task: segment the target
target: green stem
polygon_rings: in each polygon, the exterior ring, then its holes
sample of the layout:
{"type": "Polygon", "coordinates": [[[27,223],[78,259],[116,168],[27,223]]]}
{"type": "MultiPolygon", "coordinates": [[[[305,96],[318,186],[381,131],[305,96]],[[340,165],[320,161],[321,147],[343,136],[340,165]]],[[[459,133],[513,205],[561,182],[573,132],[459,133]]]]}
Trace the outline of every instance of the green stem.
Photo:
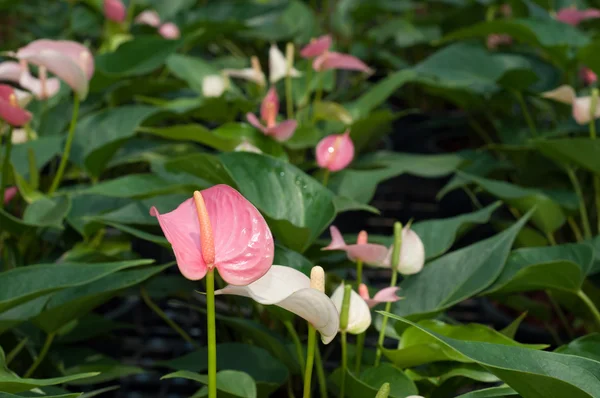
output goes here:
{"type": "Polygon", "coordinates": [[[328,182],[330,174],[330,170],[326,168],[324,171],[322,183],[324,187],[327,187],[328,182]]]}
{"type": "Polygon", "coordinates": [[[356,348],[355,353],[356,351],[355,372],[356,374],[360,373],[361,366],[362,362],[362,358],[364,347],[365,340],[366,336],[366,332],[363,332],[357,336],[356,348]]]}
{"type": "Polygon", "coordinates": [[[576,175],[573,169],[567,166],[567,173],[570,179],[579,200],[579,208],[583,226],[585,238],[590,239],[592,235],[589,220],[582,190],[576,175]]]}
{"type": "Polygon", "coordinates": [[[288,119],[294,119],[293,110],[292,89],[292,85],[291,76],[288,74],[285,78],[286,103],[287,115],[288,119]]]}
{"type": "Polygon", "coordinates": [[[357,286],[360,286],[362,283],[363,265],[363,261],[359,259],[357,259],[356,264],[356,280],[357,286]]]}
{"type": "Polygon", "coordinates": [[[597,327],[599,327],[600,329],[600,313],[593,302],[592,301],[583,290],[578,290],[577,295],[586,305],[594,317],[597,327]]]}
{"type": "Polygon", "coordinates": [[[573,340],[575,335],[568,321],[564,312],[558,303],[554,298],[550,290],[546,290],[546,293],[553,308],[571,340],[573,340]]]}
{"type": "Polygon", "coordinates": [[[66,143],[58,169],[50,188],[48,192],[49,195],[53,194],[58,188],[60,184],[68,162],[72,145],[73,140],[79,111],[80,100],[76,93],[74,96],[74,106],[66,143]]]}
{"type": "Polygon", "coordinates": [[[557,244],[557,243],[552,233],[551,232],[547,232],[546,235],[546,237],[549,242],[552,246],[556,246],[557,244]]]}
{"type": "Polygon", "coordinates": [[[21,351],[24,348],[28,341],[28,337],[25,337],[10,351],[6,357],[5,363],[7,367],[12,361],[21,351]]]}
{"type": "Polygon", "coordinates": [[[345,394],[345,381],[347,370],[347,334],[345,331],[341,331],[341,340],[342,358],[341,369],[342,367],[340,382],[340,393],[339,397],[344,398],[345,394]]]}
{"type": "MultiPolygon", "coordinates": [[[[396,286],[397,282],[397,271],[399,263],[402,243],[402,225],[399,221],[394,224],[394,243],[392,255],[392,274],[390,286],[396,286]]],[[[381,349],[384,341],[387,325],[388,317],[384,315],[378,339],[376,355],[374,366],[378,366],[380,363],[382,353],[381,349]]],[[[390,312],[391,306],[391,302],[387,302],[385,308],[385,312],[390,312]]]]}
{"type": "MultiPolygon", "coordinates": [[[[595,116],[596,110],[598,104],[599,90],[596,88],[592,89],[591,109],[591,113],[592,113],[589,125],[590,137],[593,141],[597,138],[596,125],[596,120],[595,116]]],[[[594,193],[596,210],[597,226],[597,232],[600,233],[600,179],[597,175],[593,175],[593,179],[594,193]]]]}
{"type": "Polygon", "coordinates": [[[315,346],[315,364],[320,394],[321,398],[328,398],[327,386],[327,382],[320,352],[320,349],[318,343],[315,346]]]}
{"type": "Polygon", "coordinates": [[[317,85],[312,107],[312,123],[313,125],[316,121],[316,116],[315,107],[317,103],[321,102],[322,97],[323,93],[322,80],[322,75],[319,71],[316,75],[317,83],[317,85]]]}
{"type": "Polygon", "coordinates": [[[5,190],[7,185],[9,174],[11,157],[12,145],[12,135],[13,129],[9,126],[8,134],[6,136],[6,147],[4,156],[3,160],[2,171],[2,179],[0,183],[0,210],[4,205],[4,198],[5,190]]]}
{"type": "Polygon", "coordinates": [[[574,217],[568,217],[567,220],[572,230],[577,242],[579,242],[583,241],[583,237],[581,231],[579,227],[573,218],[574,217]]]}
{"type": "Polygon", "coordinates": [[[304,369],[305,365],[304,360],[304,356],[300,339],[291,321],[283,321],[284,325],[291,337],[295,346],[297,355],[298,357],[298,361],[300,365],[303,376],[304,374],[304,369]]]}
{"type": "Polygon", "coordinates": [[[57,333],[53,332],[47,335],[42,349],[37,357],[33,363],[30,367],[25,373],[23,378],[28,378],[33,375],[35,371],[42,362],[46,356],[56,334],[57,333]]]}
{"type": "Polygon", "coordinates": [[[217,398],[217,382],[216,375],[217,371],[216,334],[215,307],[214,280],[215,281],[214,268],[208,270],[206,277],[206,286],[207,308],[208,350],[208,398],[217,398]]]}
{"type": "Polygon", "coordinates": [[[186,341],[192,344],[196,348],[201,348],[180,326],[174,321],[167,316],[167,315],[151,298],[144,287],[141,287],[141,297],[147,306],[153,311],[162,319],[177,333],[186,341]]]}
{"type": "Polygon", "coordinates": [[[308,330],[307,355],[306,362],[306,366],[304,376],[304,387],[303,398],[311,398],[311,387],[312,375],[314,360],[315,352],[316,332],[315,328],[311,325],[309,325],[308,330]]]}
{"type": "Polygon", "coordinates": [[[527,124],[533,137],[537,137],[538,135],[533,119],[530,114],[525,101],[521,93],[521,92],[515,90],[514,92],[520,105],[527,124]]]}

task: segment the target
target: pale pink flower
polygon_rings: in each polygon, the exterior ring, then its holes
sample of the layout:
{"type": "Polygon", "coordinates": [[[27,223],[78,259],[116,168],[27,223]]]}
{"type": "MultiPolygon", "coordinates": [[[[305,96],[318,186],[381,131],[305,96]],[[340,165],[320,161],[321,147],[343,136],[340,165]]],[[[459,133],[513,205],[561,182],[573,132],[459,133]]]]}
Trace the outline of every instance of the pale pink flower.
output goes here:
{"type": "Polygon", "coordinates": [[[31,119],[32,115],[21,107],[16,91],[10,85],[0,84],[0,119],[3,120],[10,125],[14,127],[20,127],[28,123],[31,119]]]}
{"type": "Polygon", "coordinates": [[[584,85],[588,86],[591,85],[597,81],[597,75],[590,69],[586,67],[584,67],[580,69],[580,77],[584,84],[584,85]]]}
{"type": "Polygon", "coordinates": [[[310,278],[299,271],[287,266],[273,265],[264,276],[252,283],[245,286],[235,286],[229,285],[222,289],[216,291],[215,295],[228,294],[248,297],[263,305],[275,305],[293,313],[305,319],[319,331],[324,344],[330,343],[337,334],[339,327],[339,314],[334,303],[324,292],[324,274],[321,267],[313,267],[310,278]]]}
{"type": "Polygon", "coordinates": [[[330,135],[324,138],[317,144],[316,151],[316,159],[319,167],[328,169],[333,172],[339,171],[347,167],[353,160],[355,151],[353,143],[349,135],[351,133],[347,130],[345,133],[337,135],[330,135]]]}
{"type": "Polygon", "coordinates": [[[159,33],[163,38],[171,40],[179,39],[180,37],[180,31],[178,27],[173,23],[169,22],[160,26],[159,30],[159,33]]]}
{"type": "Polygon", "coordinates": [[[40,71],[40,80],[44,79],[44,74],[48,71],[52,73],[67,84],[78,94],[81,99],[85,99],[87,95],[89,87],[89,81],[92,77],[94,72],[94,61],[91,52],[84,46],[78,43],[70,41],[40,39],[35,41],[20,49],[12,55],[26,63],[31,63],[38,66],[40,71]]]}
{"type": "Polygon", "coordinates": [[[171,244],[180,270],[183,276],[191,280],[203,279],[209,269],[216,267],[223,280],[233,285],[247,285],[260,279],[269,269],[273,263],[274,247],[273,238],[268,226],[260,212],[236,190],[226,185],[217,185],[200,192],[196,191],[193,198],[186,200],[174,210],[161,215],[155,207],[151,208],[150,214],[158,218],[159,223],[167,239],[171,244]]]}
{"type": "Polygon", "coordinates": [[[7,204],[17,195],[18,191],[17,187],[15,186],[10,186],[12,187],[7,187],[4,193],[3,203],[6,205],[7,204]]]}
{"type": "Polygon", "coordinates": [[[273,86],[268,92],[261,104],[260,113],[260,118],[265,124],[264,126],[255,114],[247,112],[246,117],[249,123],[261,131],[266,135],[271,137],[280,142],[285,141],[292,137],[297,127],[297,122],[291,119],[278,123],[276,119],[279,112],[279,99],[276,91],[273,86]]]}
{"type": "Polygon", "coordinates": [[[127,12],[125,6],[121,0],[104,0],[104,14],[107,19],[114,22],[121,23],[125,21],[127,12]]]}
{"type": "Polygon", "coordinates": [[[579,25],[582,21],[590,19],[600,18],[600,9],[591,8],[584,10],[579,10],[574,7],[570,7],[568,8],[564,8],[558,11],[556,15],[557,20],[570,25],[575,26],[579,25]]]}
{"type": "Polygon", "coordinates": [[[310,43],[301,49],[300,54],[303,58],[314,58],[319,56],[328,51],[332,44],[332,39],[330,35],[325,35],[318,38],[313,38],[310,43]]]}
{"type": "Polygon", "coordinates": [[[159,14],[154,10],[145,10],[138,15],[134,21],[138,24],[144,24],[156,28],[160,27],[161,21],[159,14]]]}
{"type": "Polygon", "coordinates": [[[366,65],[363,61],[351,55],[330,51],[332,40],[329,35],[325,35],[313,40],[301,50],[300,55],[305,58],[314,58],[313,63],[313,69],[317,71],[323,71],[333,69],[362,71],[371,75],[374,71],[366,65]]]}
{"type": "Polygon", "coordinates": [[[370,308],[372,308],[381,303],[394,302],[401,299],[396,294],[400,287],[388,287],[381,290],[375,294],[373,298],[370,298],[369,292],[367,287],[364,283],[359,286],[359,294],[364,300],[370,308]]]}
{"type": "Polygon", "coordinates": [[[48,78],[45,68],[40,68],[40,79],[33,77],[29,71],[25,62],[19,63],[12,61],[7,61],[0,64],[0,80],[13,82],[18,84],[29,91],[34,94],[37,99],[44,100],[52,97],[60,90],[60,81],[56,78],[48,78]]]}
{"type": "MultiPolygon", "coordinates": [[[[572,107],[572,114],[577,123],[581,125],[588,124],[592,119],[592,97],[590,96],[577,97],[574,89],[567,85],[562,85],[556,89],[542,93],[542,97],[573,106],[572,107]]],[[[600,118],[600,100],[599,100],[593,112],[593,119],[600,118]]]]}

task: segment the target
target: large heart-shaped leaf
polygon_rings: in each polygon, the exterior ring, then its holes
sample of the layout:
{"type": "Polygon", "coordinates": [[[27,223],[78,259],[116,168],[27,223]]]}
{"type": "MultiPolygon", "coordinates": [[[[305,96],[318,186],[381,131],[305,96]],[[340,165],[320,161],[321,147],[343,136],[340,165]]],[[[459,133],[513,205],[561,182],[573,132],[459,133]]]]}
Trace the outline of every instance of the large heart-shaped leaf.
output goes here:
{"type": "Polygon", "coordinates": [[[563,397],[580,398],[596,397],[600,388],[600,362],[580,357],[530,349],[497,344],[471,341],[463,341],[444,336],[412,322],[392,314],[382,312],[391,318],[415,327],[435,338],[440,345],[462,357],[463,361],[477,363],[492,372],[512,388],[524,397],[533,398],[563,397]]]}
{"type": "Polygon", "coordinates": [[[213,184],[226,184],[236,188],[236,185],[229,174],[225,169],[221,161],[218,156],[209,154],[198,154],[179,157],[168,161],[164,164],[164,168],[167,172],[171,173],[187,175],[192,175],[213,184]]]}
{"type": "Polygon", "coordinates": [[[404,299],[392,304],[393,312],[401,316],[433,314],[445,309],[480,292],[493,283],[501,272],[508,256],[512,245],[519,231],[527,221],[530,212],[508,229],[494,236],[443,256],[430,263],[419,273],[408,278],[401,283],[402,295],[404,299]]]}
{"type": "Polygon", "coordinates": [[[51,227],[59,229],[64,229],[63,225],[63,221],[70,209],[71,203],[69,196],[58,196],[60,197],[51,198],[43,197],[30,204],[26,209],[23,215],[23,222],[27,224],[42,227],[51,227]]]}
{"type": "MultiPolygon", "coordinates": [[[[414,367],[432,362],[447,361],[461,361],[463,356],[456,356],[454,352],[448,350],[438,343],[436,339],[416,328],[411,327],[402,332],[405,325],[401,323],[396,323],[397,331],[402,334],[398,349],[383,349],[384,355],[397,366],[401,368],[414,367]]],[[[433,320],[419,321],[419,325],[444,336],[460,340],[485,342],[513,346],[526,347],[534,349],[543,349],[548,345],[523,345],[496,331],[484,325],[478,324],[452,325],[433,320]]]]}
{"type": "Polygon", "coordinates": [[[117,108],[103,110],[84,117],[77,126],[70,159],[75,163],[84,168],[94,176],[99,176],[113,156],[124,142],[135,134],[136,130],[142,122],[158,110],[153,107],[138,105],[128,105],[117,108]]]}
{"type": "Polygon", "coordinates": [[[584,168],[596,174],[600,174],[600,140],[585,138],[567,138],[569,139],[535,140],[535,146],[545,155],[561,163],[568,164],[573,164],[584,168]]]}
{"type": "Polygon", "coordinates": [[[587,274],[592,266],[594,258],[594,252],[591,246],[587,244],[566,244],[557,246],[536,248],[527,248],[519,249],[511,253],[501,274],[496,280],[483,294],[499,293],[503,294],[535,290],[543,290],[548,289],[565,291],[575,293],[580,290],[587,274]]]}
{"type": "Polygon", "coordinates": [[[331,222],[335,215],[335,208],[332,193],[321,184],[293,165],[271,157],[250,153],[226,153],[219,156],[222,163],[242,194],[249,200],[264,214],[275,237],[281,240],[287,247],[302,252],[316,239],[331,222]]]}
{"type": "Polygon", "coordinates": [[[119,198],[140,198],[169,193],[186,192],[191,192],[194,188],[193,186],[169,181],[154,174],[132,174],[105,181],[85,189],[78,192],[78,194],[105,196],[119,198]]]}
{"type": "MultiPolygon", "coordinates": [[[[217,388],[219,397],[228,398],[257,398],[257,391],[256,384],[253,378],[246,373],[233,370],[223,370],[217,373],[217,388]]],[[[179,378],[184,378],[196,381],[205,385],[208,385],[208,376],[188,371],[182,370],[163,376],[162,379],[179,378]]]]}
{"type": "Polygon", "coordinates": [[[182,43],[180,40],[170,40],[164,39],[159,36],[139,36],[123,44],[114,52],[97,56],[95,62],[96,67],[101,74],[109,76],[113,78],[136,76],[143,75],[151,72],[162,66],[170,55],[175,52],[182,43]]]}
{"type": "Polygon", "coordinates": [[[0,281],[0,313],[27,301],[51,292],[70,287],[84,285],[126,268],[150,264],[153,260],[132,260],[119,262],[82,264],[75,263],[55,264],[41,264],[18,268],[4,272],[0,281]]]}
{"type": "MultiPolygon", "coordinates": [[[[232,370],[244,372],[251,376],[256,381],[258,397],[267,397],[284,383],[287,379],[289,374],[288,370],[283,363],[274,358],[265,350],[261,348],[245,344],[237,343],[224,343],[217,346],[218,357],[217,358],[217,370],[232,370]]],[[[206,346],[199,350],[188,354],[182,357],[163,362],[163,365],[176,370],[184,370],[196,372],[205,372],[208,368],[208,356],[206,346]]]]}

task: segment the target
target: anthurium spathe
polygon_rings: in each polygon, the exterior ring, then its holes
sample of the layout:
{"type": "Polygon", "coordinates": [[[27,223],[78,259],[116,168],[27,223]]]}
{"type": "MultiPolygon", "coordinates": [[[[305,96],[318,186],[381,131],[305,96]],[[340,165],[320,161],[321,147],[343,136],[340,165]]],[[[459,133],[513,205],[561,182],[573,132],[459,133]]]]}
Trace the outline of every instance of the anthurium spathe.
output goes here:
{"type": "Polygon", "coordinates": [[[256,56],[252,56],[250,60],[251,60],[251,68],[235,69],[225,69],[222,71],[226,76],[235,78],[239,78],[247,80],[253,82],[259,86],[264,87],[266,83],[266,78],[259,61],[256,56]]]}
{"type": "Polygon", "coordinates": [[[279,112],[279,99],[276,91],[273,86],[268,92],[261,104],[260,113],[260,118],[265,124],[264,126],[255,114],[249,113],[246,115],[248,122],[258,129],[262,131],[265,135],[273,137],[277,141],[282,142],[287,140],[292,137],[297,127],[297,122],[294,120],[288,120],[278,123],[276,119],[279,112]]]}
{"type": "Polygon", "coordinates": [[[208,98],[213,97],[220,97],[227,89],[229,84],[227,79],[221,75],[216,74],[214,75],[209,75],[204,77],[202,81],[202,90],[203,96],[208,98]]]}
{"type": "Polygon", "coordinates": [[[287,57],[283,54],[275,44],[272,44],[269,50],[269,80],[271,85],[288,76],[293,78],[300,77],[301,73],[293,67],[293,51],[287,51],[287,57]],[[291,66],[288,72],[288,64],[291,66]]]}
{"type": "Polygon", "coordinates": [[[273,262],[274,246],[272,235],[266,222],[258,210],[236,190],[226,185],[217,185],[202,191],[196,191],[193,198],[186,200],[174,210],[168,213],[162,214],[153,206],[150,213],[157,218],[165,236],[172,246],[181,273],[190,280],[198,280],[203,278],[209,269],[216,268],[223,279],[231,285],[246,285],[256,281],[268,271],[273,262]]]}
{"type": "MultiPolygon", "coordinates": [[[[346,331],[352,334],[361,334],[367,330],[371,323],[371,313],[369,307],[363,298],[359,294],[352,290],[350,294],[348,321],[346,331]]],[[[331,299],[339,312],[341,312],[344,292],[344,284],[340,284],[335,290],[331,296],[331,299]]]]}
{"type": "Polygon", "coordinates": [[[13,87],[4,84],[0,84],[0,120],[3,120],[10,125],[14,127],[21,127],[30,121],[32,116],[29,112],[22,108],[16,91],[13,87]]]}
{"type": "Polygon", "coordinates": [[[23,62],[34,64],[40,69],[40,77],[48,71],[52,73],[71,87],[78,95],[80,99],[84,99],[87,95],[89,86],[89,81],[93,75],[94,71],[94,61],[91,52],[83,45],[72,41],[39,39],[11,54],[23,62]]]}
{"type": "Polygon", "coordinates": [[[362,61],[354,56],[337,52],[330,51],[332,43],[331,37],[328,34],[315,39],[301,50],[301,56],[305,58],[314,58],[312,68],[317,71],[323,71],[332,69],[349,70],[361,71],[370,74],[374,71],[362,61]]]}
{"type": "Polygon", "coordinates": [[[166,39],[173,40],[179,39],[181,35],[180,31],[177,25],[173,24],[175,23],[167,22],[169,23],[165,23],[159,27],[158,31],[161,36],[166,39]]]}
{"type": "Polygon", "coordinates": [[[345,133],[337,135],[330,135],[324,138],[317,144],[316,151],[316,159],[319,167],[326,169],[333,172],[339,171],[347,167],[353,160],[355,151],[353,143],[349,135],[351,133],[347,130],[345,133]]]}
{"type": "Polygon", "coordinates": [[[579,10],[574,7],[569,7],[559,10],[556,14],[556,18],[557,20],[570,25],[575,26],[579,25],[582,21],[590,19],[600,18],[600,9],[591,8],[583,10],[579,10]]]}
{"type": "Polygon", "coordinates": [[[121,23],[125,21],[126,17],[126,8],[121,0],[104,0],[103,7],[104,5],[104,14],[107,19],[114,22],[121,23]]]}
{"type": "Polygon", "coordinates": [[[263,305],[275,305],[287,310],[303,318],[311,324],[320,332],[323,343],[327,344],[333,340],[339,330],[339,314],[334,303],[321,289],[316,287],[311,279],[299,271],[287,266],[273,265],[263,277],[245,286],[227,286],[214,294],[228,294],[248,297],[263,305]]]}
{"type": "Polygon", "coordinates": [[[399,287],[394,286],[385,288],[376,293],[372,298],[370,298],[369,291],[365,284],[360,284],[359,289],[359,294],[367,304],[370,309],[381,303],[394,302],[400,299],[396,294],[399,289],[399,287]]]}
{"type": "Polygon", "coordinates": [[[596,104],[596,108],[592,111],[591,107],[592,105],[592,97],[590,96],[577,97],[574,89],[567,85],[562,85],[554,90],[542,93],[542,97],[550,99],[572,106],[572,114],[577,123],[581,125],[589,123],[592,119],[592,113],[594,119],[599,118],[600,116],[600,103],[596,104]]]}
{"type": "Polygon", "coordinates": [[[29,71],[25,62],[21,63],[11,61],[7,61],[0,64],[0,80],[16,83],[33,94],[37,99],[44,100],[53,97],[60,90],[60,81],[56,78],[47,78],[46,68],[40,68],[40,79],[33,77],[29,71]]]}
{"type": "Polygon", "coordinates": [[[159,14],[154,10],[145,10],[138,15],[135,20],[135,23],[140,24],[144,24],[156,28],[160,27],[161,21],[159,14]]]}

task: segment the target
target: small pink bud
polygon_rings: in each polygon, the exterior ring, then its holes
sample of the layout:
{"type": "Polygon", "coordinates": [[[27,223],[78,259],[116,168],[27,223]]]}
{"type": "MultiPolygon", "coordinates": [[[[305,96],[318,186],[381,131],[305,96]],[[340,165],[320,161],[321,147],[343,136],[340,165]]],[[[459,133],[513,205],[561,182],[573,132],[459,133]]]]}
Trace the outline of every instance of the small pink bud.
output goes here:
{"type": "Polygon", "coordinates": [[[16,186],[7,187],[4,193],[3,203],[6,204],[7,204],[15,197],[18,192],[18,190],[16,186]]]}
{"type": "Polygon", "coordinates": [[[586,67],[583,67],[580,71],[580,77],[584,84],[586,85],[590,85],[596,82],[597,80],[597,75],[590,69],[586,67]]]}
{"type": "Polygon", "coordinates": [[[316,148],[316,158],[319,166],[334,172],[339,171],[347,167],[352,161],[354,157],[354,145],[349,135],[349,130],[344,133],[337,135],[331,135],[324,138],[319,142],[316,148]]]}
{"type": "Polygon", "coordinates": [[[174,24],[169,22],[164,24],[160,26],[159,31],[160,35],[164,38],[173,40],[181,38],[180,37],[180,31],[178,27],[174,24]]]}
{"type": "Polygon", "coordinates": [[[363,283],[361,283],[358,288],[359,294],[363,299],[367,300],[370,298],[367,286],[363,283]]]}
{"type": "Polygon", "coordinates": [[[108,20],[120,23],[124,22],[126,18],[126,9],[124,5],[121,0],[104,0],[104,12],[105,16],[108,20]]]}

